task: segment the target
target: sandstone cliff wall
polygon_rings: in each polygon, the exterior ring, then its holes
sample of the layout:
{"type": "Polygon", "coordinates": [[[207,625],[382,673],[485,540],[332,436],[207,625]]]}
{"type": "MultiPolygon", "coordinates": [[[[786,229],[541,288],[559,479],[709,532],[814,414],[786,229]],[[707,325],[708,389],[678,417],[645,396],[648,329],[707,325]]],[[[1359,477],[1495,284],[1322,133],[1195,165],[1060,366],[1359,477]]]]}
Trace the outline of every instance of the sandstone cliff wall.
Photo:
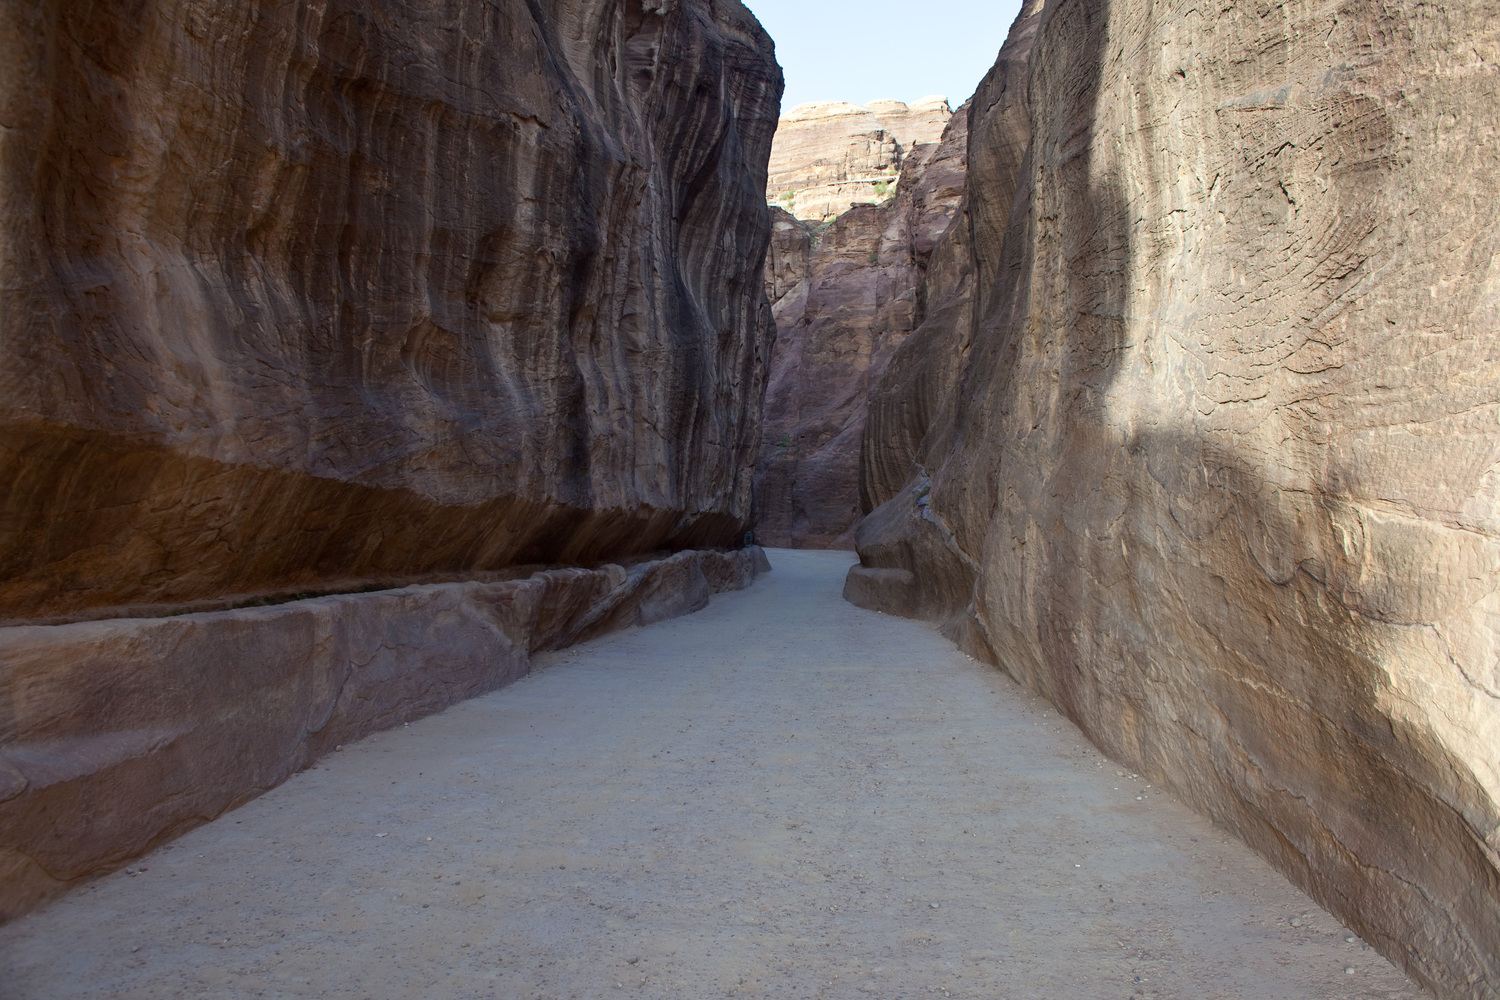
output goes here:
{"type": "Polygon", "coordinates": [[[761,401],[773,327],[763,282],[766,164],[782,86],[768,37],[736,0],[450,0],[410,7],[359,1],[105,3],[0,4],[0,624],[0,836],[0,920],[271,787],[336,744],[501,685],[530,669],[530,655],[614,628],[688,612],[767,567],[757,549],[721,552],[747,529],[761,401]]]}
{"type": "Polygon", "coordinates": [[[860,603],[940,620],[957,640],[1047,695],[1105,750],[1149,774],[1240,835],[1387,955],[1444,997],[1500,997],[1500,356],[1500,211],[1491,193],[1500,185],[1500,26],[1484,3],[1392,7],[1375,3],[1236,5],[1055,0],[1030,4],[973,103],[965,212],[950,233],[956,307],[913,332],[873,391],[861,483],[870,506],[846,593],[860,603]]]}
{"type": "Polygon", "coordinates": [[[876,101],[864,106],[841,102],[816,102],[797,106],[779,120],[769,165],[767,198],[799,219],[823,222],[861,203],[883,203],[895,193],[897,178],[911,157],[924,155],[923,148],[938,142],[954,113],[944,97],[932,96],[910,105],[894,100],[876,101]]]}
{"type": "Polygon", "coordinates": [[[767,233],[764,172],[782,89],[769,38],[736,0],[449,0],[416,8],[349,0],[282,3],[156,2],[6,4],[0,13],[0,475],[0,621],[77,616],[108,608],[346,587],[534,563],[585,563],[664,548],[725,545],[746,530],[770,320],[760,278],[767,233]]]}
{"type": "Polygon", "coordinates": [[[960,114],[944,132],[940,143],[918,144],[904,162],[894,196],[886,205],[857,205],[823,226],[801,221],[774,209],[772,246],[767,258],[766,280],[776,325],[755,481],[756,536],[766,544],[790,547],[853,547],[853,528],[860,515],[859,460],[869,389],[908,334],[921,322],[926,310],[924,274],[936,243],[952,222],[963,187],[967,117],[960,114]]]}

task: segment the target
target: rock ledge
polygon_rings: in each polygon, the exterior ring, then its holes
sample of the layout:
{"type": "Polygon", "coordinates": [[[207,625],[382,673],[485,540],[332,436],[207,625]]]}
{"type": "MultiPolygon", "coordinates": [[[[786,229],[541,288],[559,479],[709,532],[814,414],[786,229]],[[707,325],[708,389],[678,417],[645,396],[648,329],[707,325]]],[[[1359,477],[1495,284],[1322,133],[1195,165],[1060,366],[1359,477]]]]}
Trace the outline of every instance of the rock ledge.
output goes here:
{"type": "Polygon", "coordinates": [[[277,605],[152,619],[123,619],[0,629],[0,661],[5,662],[12,710],[0,718],[0,921],[17,917],[52,895],[112,869],[274,787],[324,754],[369,733],[409,722],[530,674],[534,656],[633,625],[646,625],[700,610],[714,593],[742,589],[771,568],[762,549],[754,546],[734,551],[687,551],[625,567],[547,570],[521,580],[420,585],[380,592],[320,597],[277,605]]]}

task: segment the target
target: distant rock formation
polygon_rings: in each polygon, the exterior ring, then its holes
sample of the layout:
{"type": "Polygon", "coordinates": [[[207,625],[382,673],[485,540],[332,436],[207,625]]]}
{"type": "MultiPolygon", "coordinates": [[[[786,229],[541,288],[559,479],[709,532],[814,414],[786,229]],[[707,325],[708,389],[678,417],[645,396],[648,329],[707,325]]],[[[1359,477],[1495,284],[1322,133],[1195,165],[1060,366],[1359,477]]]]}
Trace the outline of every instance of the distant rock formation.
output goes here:
{"type": "Polygon", "coordinates": [[[1047,696],[1099,745],[1233,830],[1361,935],[1444,998],[1500,998],[1500,325],[1499,24],[1489,3],[1461,0],[1435,8],[1281,3],[1270,17],[1257,5],[1030,0],[972,103],[964,205],[925,273],[926,320],[901,345],[872,390],[860,475],[867,509],[845,593],[858,604],[938,621],[961,644],[1047,696]]]}
{"type": "Polygon", "coordinates": [[[825,221],[861,203],[882,203],[894,195],[897,178],[907,161],[924,146],[938,142],[953,113],[945,97],[932,96],[909,106],[891,99],[863,106],[840,102],[818,102],[799,105],[780,119],[772,150],[767,191],[768,200],[800,220],[825,221]]]}
{"type": "MultiPolygon", "coordinates": [[[[904,339],[925,318],[924,276],[932,250],[953,219],[963,186],[967,115],[952,118],[939,142],[911,142],[891,199],[882,205],[858,205],[822,226],[774,209],[772,246],[767,258],[766,279],[777,331],[763,413],[763,427],[755,483],[756,535],[765,544],[798,548],[853,547],[853,528],[860,516],[859,463],[869,389],[904,339]]],[[[911,130],[897,133],[909,139],[931,125],[899,120],[911,130]]]]}
{"type": "Polygon", "coordinates": [[[52,0],[2,9],[0,259],[0,620],[78,617],[112,609],[378,585],[534,563],[575,563],[737,541],[750,524],[751,484],[771,320],[761,277],[769,225],[762,191],[781,87],[770,40],[739,2],[449,1],[409,8],[362,1],[134,5],[114,0],[83,6],[52,0]]]}

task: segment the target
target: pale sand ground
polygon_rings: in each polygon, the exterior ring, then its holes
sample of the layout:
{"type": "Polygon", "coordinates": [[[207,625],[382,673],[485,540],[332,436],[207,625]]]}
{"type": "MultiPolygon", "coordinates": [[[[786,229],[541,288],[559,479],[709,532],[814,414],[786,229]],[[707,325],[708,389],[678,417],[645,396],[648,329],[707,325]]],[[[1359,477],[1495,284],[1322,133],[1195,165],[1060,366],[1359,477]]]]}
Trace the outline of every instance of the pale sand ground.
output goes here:
{"type": "Polygon", "coordinates": [[[994,670],[969,660],[926,626],[852,608],[839,597],[848,554],[772,551],[773,574],[687,618],[619,634],[561,654],[546,672],[408,727],[370,738],[148,858],[140,875],[118,873],[0,930],[0,996],[11,997],[369,997],[373,998],[780,997],[1195,998],[1420,998],[1422,992],[1245,848],[1102,757],[1067,723],[994,670]]]}

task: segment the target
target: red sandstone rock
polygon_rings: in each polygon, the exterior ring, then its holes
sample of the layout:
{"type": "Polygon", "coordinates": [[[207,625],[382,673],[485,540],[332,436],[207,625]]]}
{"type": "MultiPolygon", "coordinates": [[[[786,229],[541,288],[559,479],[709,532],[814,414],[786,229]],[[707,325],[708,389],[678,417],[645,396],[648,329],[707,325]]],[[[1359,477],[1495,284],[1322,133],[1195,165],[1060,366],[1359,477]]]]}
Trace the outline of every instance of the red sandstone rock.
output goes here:
{"type": "Polygon", "coordinates": [[[923,148],[939,142],[953,112],[944,97],[932,96],[911,105],[892,100],[875,101],[863,106],[840,102],[816,102],[797,106],[779,120],[770,158],[767,197],[799,219],[823,222],[861,203],[883,203],[893,194],[897,179],[909,159],[932,154],[923,148]]]}
{"type": "Polygon", "coordinates": [[[854,207],[825,226],[810,225],[778,211],[774,217],[772,247],[767,259],[767,285],[777,325],[756,476],[756,534],[766,544],[794,547],[853,547],[852,529],[860,514],[859,461],[869,387],[924,314],[923,275],[937,241],[953,219],[962,188],[966,117],[959,115],[938,144],[920,147],[905,163],[895,197],[887,205],[854,207]]]}
{"type": "Polygon", "coordinates": [[[761,275],[767,236],[765,169],[781,88],[768,37],[735,0],[498,0],[398,7],[359,0],[43,3],[0,5],[0,623],[0,747],[0,920],[269,788],[333,745],[496,687],[527,671],[531,653],[700,608],[712,591],[743,586],[765,558],[754,551],[703,552],[738,542],[750,520],[750,487],[772,324],[761,275]],[[292,597],[391,588],[249,608],[292,597]]]}
{"type": "Polygon", "coordinates": [[[963,645],[1047,696],[1099,744],[1233,830],[1388,956],[1445,998],[1500,998],[1500,518],[1500,371],[1494,348],[1500,324],[1500,158],[1492,155],[1500,86],[1500,24],[1479,1],[1428,7],[1286,3],[1274,8],[1061,0],[1029,5],[972,106],[965,218],[949,232],[968,241],[955,292],[955,309],[908,337],[872,396],[861,483],[875,511],[859,528],[860,566],[845,591],[863,604],[940,620],[963,645]]]}
{"type": "Polygon", "coordinates": [[[398,7],[354,0],[76,5],[59,0],[0,9],[0,483],[0,620],[83,615],[102,609],[339,587],[536,563],[586,563],[667,548],[729,545],[749,526],[751,478],[771,321],[760,282],[766,236],[765,169],[781,88],[769,38],[734,0],[467,2],[398,7]]]}

